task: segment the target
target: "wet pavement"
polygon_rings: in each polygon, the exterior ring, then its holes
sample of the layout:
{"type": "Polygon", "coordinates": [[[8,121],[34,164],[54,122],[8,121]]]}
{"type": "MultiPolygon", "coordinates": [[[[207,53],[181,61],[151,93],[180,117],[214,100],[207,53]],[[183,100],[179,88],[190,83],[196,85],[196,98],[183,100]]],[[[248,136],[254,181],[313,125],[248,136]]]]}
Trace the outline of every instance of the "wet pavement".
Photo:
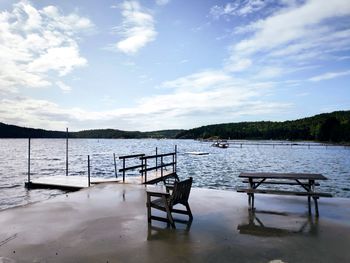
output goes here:
{"type": "MultiPolygon", "coordinates": [[[[193,188],[189,200],[194,218],[192,223],[184,221],[176,223],[177,229],[168,228],[165,223],[153,221],[151,228],[147,223],[145,186],[125,184],[102,184],[81,191],[55,197],[49,200],[0,212],[0,262],[271,262],[350,262],[350,199],[333,198],[329,199],[323,198],[319,199],[320,217],[307,216],[307,198],[256,195],[256,211],[253,213],[248,210],[247,196],[233,191],[223,191],[193,188]]],[[[185,216],[179,215],[174,218],[185,220],[185,216]]]]}

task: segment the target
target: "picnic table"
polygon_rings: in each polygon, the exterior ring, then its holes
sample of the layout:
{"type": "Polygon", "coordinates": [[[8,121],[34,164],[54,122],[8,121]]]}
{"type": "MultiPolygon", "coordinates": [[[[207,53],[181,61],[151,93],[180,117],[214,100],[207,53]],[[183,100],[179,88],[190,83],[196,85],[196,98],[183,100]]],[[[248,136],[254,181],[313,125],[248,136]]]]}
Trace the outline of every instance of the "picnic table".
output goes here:
{"type": "Polygon", "coordinates": [[[322,180],[327,180],[327,178],[321,174],[305,173],[249,173],[243,172],[238,176],[243,179],[243,183],[247,183],[249,187],[245,188],[241,188],[237,189],[237,192],[247,193],[248,197],[248,202],[252,209],[254,209],[254,194],[265,194],[286,195],[307,196],[308,200],[308,206],[309,214],[311,214],[311,198],[313,198],[315,204],[315,208],[316,216],[319,216],[318,205],[317,200],[321,197],[332,197],[332,195],[328,193],[317,192],[315,187],[320,185],[317,181],[322,180]],[[300,186],[300,191],[281,190],[281,186],[293,186],[291,185],[300,186]],[[268,185],[274,185],[278,186],[278,190],[274,189],[262,189],[257,187],[261,186],[265,186],[268,185]]]}

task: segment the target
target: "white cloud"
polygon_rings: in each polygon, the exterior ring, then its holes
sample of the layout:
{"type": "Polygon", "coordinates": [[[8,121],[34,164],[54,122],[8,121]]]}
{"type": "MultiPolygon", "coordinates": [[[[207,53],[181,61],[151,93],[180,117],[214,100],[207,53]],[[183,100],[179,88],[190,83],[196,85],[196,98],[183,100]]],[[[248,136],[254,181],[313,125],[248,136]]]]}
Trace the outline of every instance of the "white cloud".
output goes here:
{"type": "MultiPolygon", "coordinates": [[[[350,6],[348,0],[336,0],[331,2],[320,0],[313,0],[305,3],[305,4],[293,9],[288,8],[279,12],[265,19],[259,20],[248,26],[251,29],[255,29],[255,33],[252,37],[243,40],[234,46],[234,51],[248,55],[263,50],[270,50],[284,45],[295,44],[295,41],[308,42],[313,40],[316,34],[318,36],[330,33],[336,29],[329,24],[326,28],[321,23],[327,19],[345,16],[350,14],[350,6]]],[[[301,46],[298,50],[302,49],[301,46]]]]}
{"type": "Polygon", "coordinates": [[[233,78],[224,72],[215,70],[207,70],[196,73],[170,81],[163,82],[160,87],[169,88],[173,88],[177,90],[190,91],[194,90],[199,91],[218,88],[220,86],[227,83],[228,81],[233,82],[233,78]]]}
{"type": "Polygon", "coordinates": [[[57,73],[62,76],[70,72],[75,68],[87,65],[86,59],[81,57],[78,44],[76,38],[79,32],[92,29],[93,25],[90,20],[73,13],[64,16],[55,6],[48,6],[38,10],[27,1],[23,0],[18,3],[13,5],[12,11],[0,11],[0,91],[16,92],[18,87],[43,87],[52,85],[47,73],[52,72],[57,73]]]}
{"type": "Polygon", "coordinates": [[[246,16],[252,13],[259,11],[264,8],[268,4],[275,1],[269,0],[240,0],[236,1],[230,2],[223,5],[216,5],[210,8],[210,14],[213,18],[218,19],[222,17],[226,17],[227,18],[230,16],[246,16]]]}
{"type": "Polygon", "coordinates": [[[70,93],[72,89],[72,88],[61,81],[57,81],[56,84],[63,92],[64,93],[70,93]]]}
{"type": "Polygon", "coordinates": [[[350,70],[346,70],[348,71],[334,72],[329,72],[316,76],[310,78],[309,80],[314,82],[318,82],[319,81],[333,79],[339,77],[350,75],[350,70]]]}
{"type": "Polygon", "coordinates": [[[349,50],[350,42],[350,30],[347,24],[350,14],[350,5],[348,0],[336,0],[331,2],[320,0],[300,1],[286,0],[275,5],[267,16],[263,15],[257,20],[243,26],[238,25],[234,31],[239,41],[230,46],[230,57],[226,62],[225,69],[231,71],[236,72],[250,70],[249,73],[254,75],[255,78],[273,78],[302,69],[305,70],[313,66],[320,66],[322,62],[339,57],[341,53],[349,50]]]}
{"type": "Polygon", "coordinates": [[[251,59],[247,58],[238,58],[232,57],[226,62],[225,69],[232,72],[239,72],[244,70],[248,68],[252,65],[252,63],[251,59]]]}
{"type": "Polygon", "coordinates": [[[118,50],[124,53],[129,54],[135,54],[148,43],[154,41],[157,35],[155,28],[155,22],[153,17],[151,13],[143,8],[138,1],[124,1],[121,5],[123,20],[122,24],[114,29],[123,39],[118,42],[115,46],[118,50]]]}
{"type": "Polygon", "coordinates": [[[1,100],[2,109],[2,118],[4,122],[35,127],[40,127],[60,130],[68,126],[74,130],[94,128],[115,128],[127,130],[134,130],[136,125],[141,130],[167,129],[172,128],[190,128],[210,123],[227,121],[231,122],[242,116],[280,113],[290,107],[290,103],[279,103],[272,101],[264,101],[264,97],[270,94],[274,87],[274,83],[268,82],[250,82],[236,79],[224,72],[216,70],[207,70],[166,82],[161,85],[172,90],[169,94],[152,95],[138,101],[136,106],[132,108],[122,108],[104,111],[91,111],[80,108],[61,108],[58,104],[47,101],[25,98],[5,99],[1,100]]]}

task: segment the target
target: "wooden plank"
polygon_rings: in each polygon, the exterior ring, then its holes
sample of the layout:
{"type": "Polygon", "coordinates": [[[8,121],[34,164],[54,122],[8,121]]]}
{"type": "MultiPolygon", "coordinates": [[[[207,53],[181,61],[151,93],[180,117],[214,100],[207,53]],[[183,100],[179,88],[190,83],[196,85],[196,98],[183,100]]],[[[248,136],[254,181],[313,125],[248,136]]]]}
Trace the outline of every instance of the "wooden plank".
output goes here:
{"type": "Polygon", "coordinates": [[[157,158],[169,156],[176,155],[175,151],[174,153],[170,153],[162,154],[154,155],[144,156],[139,159],[148,159],[157,158]]]}
{"type": "Polygon", "coordinates": [[[327,178],[321,174],[305,173],[267,173],[265,172],[249,173],[244,172],[239,175],[240,178],[257,178],[276,179],[288,179],[315,180],[327,180],[327,178]]]}
{"type": "Polygon", "coordinates": [[[135,154],[133,155],[119,156],[119,159],[122,159],[135,158],[144,156],[146,154],[135,154]]]}
{"type": "MultiPolygon", "coordinates": [[[[261,184],[265,184],[280,185],[300,185],[299,183],[290,181],[291,182],[287,181],[265,181],[261,184]]],[[[241,182],[245,183],[249,183],[249,181],[248,180],[244,180],[241,182]]],[[[315,186],[319,186],[321,184],[317,183],[314,183],[315,186]]],[[[308,182],[302,182],[302,184],[308,185],[308,182]]],[[[260,181],[253,181],[254,183],[258,183],[260,181]]]]}
{"type": "Polygon", "coordinates": [[[175,165],[175,162],[171,162],[171,163],[164,164],[148,168],[144,169],[142,169],[138,172],[142,173],[146,171],[149,171],[156,170],[163,167],[171,166],[175,165]]]}
{"type": "Polygon", "coordinates": [[[146,184],[155,184],[161,182],[162,182],[167,179],[170,178],[176,177],[177,176],[176,173],[169,173],[171,174],[164,175],[161,177],[154,177],[150,179],[149,179],[145,182],[143,183],[146,184]]]}
{"type": "Polygon", "coordinates": [[[135,169],[140,168],[142,168],[144,165],[141,164],[141,165],[132,166],[120,169],[119,168],[119,172],[121,172],[135,169]]]}
{"type": "Polygon", "coordinates": [[[306,196],[311,196],[318,197],[316,196],[325,197],[332,197],[332,195],[328,193],[316,192],[306,192],[288,191],[280,190],[260,189],[256,189],[244,188],[240,188],[236,190],[238,191],[236,192],[243,192],[249,194],[266,194],[283,195],[287,195],[306,196]]]}

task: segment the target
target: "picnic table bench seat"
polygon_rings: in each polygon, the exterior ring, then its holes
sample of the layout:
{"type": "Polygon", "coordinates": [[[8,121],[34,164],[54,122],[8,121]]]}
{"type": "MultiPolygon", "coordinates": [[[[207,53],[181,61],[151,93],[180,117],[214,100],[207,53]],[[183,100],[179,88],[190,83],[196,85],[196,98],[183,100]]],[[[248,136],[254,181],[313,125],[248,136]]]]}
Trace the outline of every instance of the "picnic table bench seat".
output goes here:
{"type": "Polygon", "coordinates": [[[258,189],[244,188],[241,188],[237,189],[237,192],[242,192],[250,194],[258,193],[261,194],[266,194],[285,195],[291,195],[302,196],[321,197],[332,197],[332,195],[328,193],[318,192],[309,192],[291,191],[283,190],[263,189],[258,189]]]}

